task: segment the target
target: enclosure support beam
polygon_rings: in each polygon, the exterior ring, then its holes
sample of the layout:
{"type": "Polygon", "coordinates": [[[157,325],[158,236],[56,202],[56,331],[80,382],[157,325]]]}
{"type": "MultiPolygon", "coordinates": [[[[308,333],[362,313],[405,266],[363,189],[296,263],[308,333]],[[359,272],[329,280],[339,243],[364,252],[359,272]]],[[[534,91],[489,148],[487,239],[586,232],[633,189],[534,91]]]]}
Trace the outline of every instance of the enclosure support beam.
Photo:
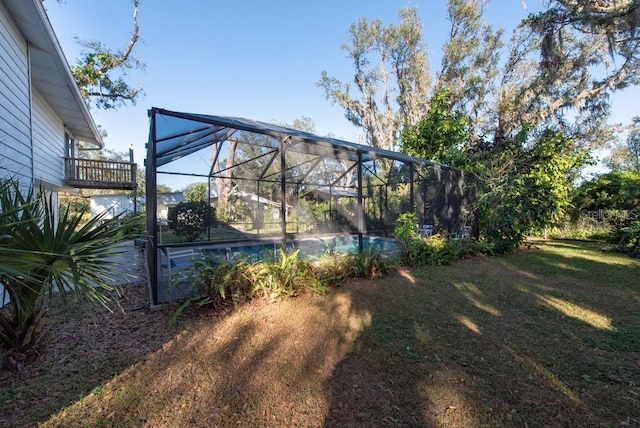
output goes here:
{"type": "MultiPolygon", "coordinates": [[[[348,174],[357,166],[360,168],[361,163],[359,160],[347,169],[331,183],[328,185],[332,186],[336,186],[338,182],[348,174]]],[[[359,152],[358,156],[360,160],[361,158],[361,154],[359,152]]]]}
{"type": "Polygon", "coordinates": [[[357,174],[357,211],[358,233],[358,252],[361,253],[363,252],[363,236],[366,232],[365,227],[365,218],[363,198],[363,164],[362,153],[358,151],[357,174]]]}
{"type": "Polygon", "coordinates": [[[427,193],[427,180],[423,176],[421,183],[421,200],[418,208],[419,216],[421,220],[421,224],[431,224],[431,222],[428,222],[426,217],[427,211],[426,207],[427,193]]]}
{"type": "Polygon", "coordinates": [[[286,151],[285,153],[286,145],[286,138],[280,138],[280,179],[281,201],[281,218],[282,240],[282,247],[283,251],[286,251],[286,228],[287,224],[286,207],[286,151]]]}
{"type": "Polygon", "coordinates": [[[409,166],[410,176],[410,184],[409,182],[410,191],[409,189],[410,194],[409,199],[410,197],[409,203],[411,212],[415,212],[415,205],[414,200],[415,202],[414,193],[414,164],[410,162],[409,166]]]}
{"type": "Polygon", "coordinates": [[[262,225],[262,222],[264,218],[264,214],[262,210],[263,209],[260,204],[260,184],[261,182],[259,178],[257,181],[257,199],[255,207],[255,214],[256,218],[257,232],[257,236],[259,239],[260,235],[260,229],[262,225]]]}
{"type": "Polygon", "coordinates": [[[384,184],[384,210],[385,226],[390,222],[390,218],[388,204],[388,184],[384,184]]]}
{"type": "Polygon", "coordinates": [[[209,172],[209,176],[212,177],[214,176],[214,168],[216,164],[218,161],[219,155],[221,151],[222,145],[225,142],[221,141],[218,143],[214,143],[212,146],[214,151],[214,155],[211,163],[211,167],[209,172]]]}
{"type": "Polygon", "coordinates": [[[313,165],[310,166],[310,167],[303,175],[298,181],[299,185],[300,184],[304,183],[310,173],[316,168],[319,163],[323,161],[324,160],[320,157],[314,161],[313,165]]]}
{"type": "Polygon", "coordinates": [[[273,155],[267,162],[259,176],[258,180],[260,180],[264,179],[266,174],[271,166],[273,162],[276,158],[278,154],[279,153],[275,151],[274,150],[273,155]]]}
{"type": "Polygon", "coordinates": [[[156,162],[156,124],[155,109],[150,110],[150,137],[147,146],[147,157],[145,166],[146,172],[146,188],[147,212],[146,216],[147,224],[146,251],[148,270],[148,280],[151,294],[150,298],[152,306],[158,304],[158,268],[157,239],[158,235],[157,226],[157,182],[156,171],[157,167],[156,162]]]}
{"type": "Polygon", "coordinates": [[[299,194],[300,184],[296,182],[296,191],[295,195],[296,195],[295,199],[296,203],[295,208],[296,219],[295,217],[296,225],[296,234],[300,233],[299,232],[300,217],[299,206],[300,204],[298,203],[299,199],[299,194]]]}
{"type": "Polygon", "coordinates": [[[211,209],[211,177],[209,177],[207,181],[207,214],[205,218],[210,219],[206,222],[207,226],[207,240],[210,241],[211,239],[211,228],[213,224],[209,215],[209,213],[211,209]]]}

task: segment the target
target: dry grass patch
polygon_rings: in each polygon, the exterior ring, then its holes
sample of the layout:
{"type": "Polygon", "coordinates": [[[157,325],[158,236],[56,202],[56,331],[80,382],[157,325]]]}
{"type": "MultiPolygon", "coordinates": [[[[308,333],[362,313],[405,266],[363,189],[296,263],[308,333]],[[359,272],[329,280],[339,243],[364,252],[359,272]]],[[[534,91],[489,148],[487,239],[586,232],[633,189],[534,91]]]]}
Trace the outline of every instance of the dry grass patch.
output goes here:
{"type": "Polygon", "coordinates": [[[128,311],[126,315],[93,315],[94,321],[83,324],[74,309],[52,317],[51,323],[76,323],[77,335],[60,336],[56,327],[38,362],[24,368],[21,375],[1,373],[0,425],[26,426],[41,422],[43,426],[419,426],[640,426],[640,310],[639,261],[605,253],[593,245],[561,242],[538,243],[536,248],[501,258],[476,258],[445,267],[402,270],[396,275],[373,281],[354,280],[324,296],[303,296],[272,304],[257,300],[228,311],[188,310],[173,330],[168,327],[169,312],[128,311]]]}

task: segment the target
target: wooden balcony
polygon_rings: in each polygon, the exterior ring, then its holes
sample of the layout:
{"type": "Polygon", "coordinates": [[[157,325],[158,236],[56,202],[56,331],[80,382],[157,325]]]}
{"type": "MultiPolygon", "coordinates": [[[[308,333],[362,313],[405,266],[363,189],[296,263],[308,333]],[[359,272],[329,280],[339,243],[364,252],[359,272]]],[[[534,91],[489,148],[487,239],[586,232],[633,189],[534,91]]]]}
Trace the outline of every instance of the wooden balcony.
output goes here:
{"type": "Polygon", "coordinates": [[[101,189],[113,189],[132,190],[136,188],[136,176],[137,164],[129,162],[121,162],[65,157],[65,183],[70,186],[78,188],[101,189]]]}

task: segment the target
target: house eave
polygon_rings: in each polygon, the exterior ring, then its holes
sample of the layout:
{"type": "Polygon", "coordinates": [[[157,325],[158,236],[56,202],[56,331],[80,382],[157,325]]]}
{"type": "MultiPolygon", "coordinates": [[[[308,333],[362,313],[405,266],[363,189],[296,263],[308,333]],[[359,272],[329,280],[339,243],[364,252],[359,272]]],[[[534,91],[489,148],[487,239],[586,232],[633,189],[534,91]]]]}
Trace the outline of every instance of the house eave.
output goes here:
{"type": "Polygon", "coordinates": [[[87,106],[81,94],[43,6],[41,0],[2,0],[20,32],[27,41],[29,48],[30,69],[32,85],[43,97],[61,119],[67,131],[75,138],[97,148],[103,148],[103,142],[87,106]]]}

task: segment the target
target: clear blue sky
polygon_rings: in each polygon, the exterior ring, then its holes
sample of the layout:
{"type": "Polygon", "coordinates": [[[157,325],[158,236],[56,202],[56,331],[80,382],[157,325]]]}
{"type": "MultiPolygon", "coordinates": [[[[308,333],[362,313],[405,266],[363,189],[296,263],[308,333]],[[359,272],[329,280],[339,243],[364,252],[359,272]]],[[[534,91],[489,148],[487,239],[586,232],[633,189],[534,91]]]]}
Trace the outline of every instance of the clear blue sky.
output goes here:
{"type": "MultiPolygon", "coordinates": [[[[345,119],[342,110],[325,99],[323,91],[315,86],[323,70],[343,81],[351,81],[353,68],[341,47],[347,40],[349,26],[363,16],[370,20],[381,18],[385,24],[398,23],[398,11],[404,6],[418,6],[424,26],[424,40],[430,53],[432,71],[439,70],[442,48],[449,30],[445,0],[269,0],[204,1],[196,0],[140,0],[139,20],[141,40],[135,51],[137,57],[146,63],[146,71],[132,71],[129,81],[142,85],[146,94],[136,106],[120,108],[116,111],[93,110],[94,120],[108,131],[106,147],[123,152],[133,143],[137,163],[142,163],[146,153],[144,147],[148,134],[147,110],[152,107],[188,112],[243,117],[269,122],[291,123],[296,118],[307,116],[314,120],[317,134],[329,135],[356,142],[358,133],[345,119]]],[[[81,51],[75,37],[84,40],[99,40],[112,49],[124,48],[132,31],[132,1],[66,0],[62,2],[46,0],[44,4],[68,61],[73,64],[81,51]]],[[[526,10],[520,0],[492,0],[487,7],[486,19],[496,27],[504,28],[507,38],[517,23],[540,4],[538,0],[528,0],[526,10]]],[[[640,96],[640,89],[614,98],[614,121],[628,124],[632,116],[640,114],[633,100],[640,96]]]]}

